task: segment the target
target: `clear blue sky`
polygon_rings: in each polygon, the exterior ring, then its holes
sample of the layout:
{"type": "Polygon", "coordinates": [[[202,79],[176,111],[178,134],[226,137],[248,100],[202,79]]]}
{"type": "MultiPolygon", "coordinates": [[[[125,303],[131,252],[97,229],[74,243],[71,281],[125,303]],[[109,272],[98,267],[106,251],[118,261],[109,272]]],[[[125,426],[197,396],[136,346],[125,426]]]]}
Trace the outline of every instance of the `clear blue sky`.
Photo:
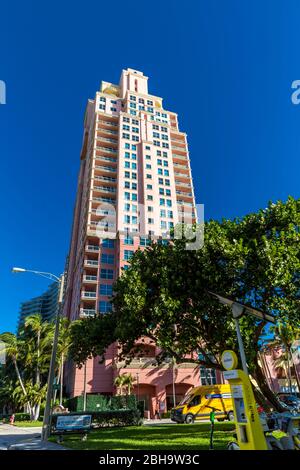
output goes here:
{"type": "Polygon", "coordinates": [[[19,302],[39,294],[47,285],[47,281],[28,275],[11,275],[10,270],[12,264],[60,273],[68,250],[82,135],[82,124],[86,100],[93,97],[102,79],[118,83],[122,68],[132,67],[142,71],[150,77],[150,92],[163,97],[166,108],[178,112],[181,129],[187,132],[197,201],[205,204],[206,218],[236,217],[264,207],[269,200],[286,199],[289,194],[299,198],[300,150],[300,106],[291,105],[291,81],[300,79],[299,42],[300,1],[254,0],[185,0],[109,2],[88,0],[84,2],[58,1],[45,2],[37,1],[16,2],[12,0],[1,4],[0,47],[1,51],[0,78],[7,84],[7,104],[0,107],[1,203],[2,228],[0,232],[1,259],[0,272],[0,330],[15,329],[19,302]]]}

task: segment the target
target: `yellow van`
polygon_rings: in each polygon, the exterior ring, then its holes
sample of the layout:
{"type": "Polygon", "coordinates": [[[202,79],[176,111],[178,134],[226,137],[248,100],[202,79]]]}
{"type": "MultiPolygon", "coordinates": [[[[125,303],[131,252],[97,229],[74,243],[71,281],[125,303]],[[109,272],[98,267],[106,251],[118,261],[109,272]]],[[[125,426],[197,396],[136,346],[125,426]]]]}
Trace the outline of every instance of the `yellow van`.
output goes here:
{"type": "Polygon", "coordinates": [[[234,420],[233,405],[229,384],[215,384],[217,385],[201,386],[191,389],[179,404],[179,405],[171,410],[171,420],[180,423],[192,423],[196,420],[200,419],[209,419],[210,412],[214,410],[216,419],[221,420],[227,419],[231,421],[234,420]]]}

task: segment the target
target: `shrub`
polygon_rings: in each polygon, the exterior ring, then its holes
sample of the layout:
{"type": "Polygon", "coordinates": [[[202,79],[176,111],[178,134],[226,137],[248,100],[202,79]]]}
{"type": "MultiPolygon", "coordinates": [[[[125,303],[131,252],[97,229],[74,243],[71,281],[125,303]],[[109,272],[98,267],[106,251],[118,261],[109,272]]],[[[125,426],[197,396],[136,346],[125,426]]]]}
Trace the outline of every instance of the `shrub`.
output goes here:
{"type": "MultiPolygon", "coordinates": [[[[100,411],[104,411],[126,409],[137,409],[136,397],[134,395],[124,396],[116,396],[108,397],[110,396],[92,394],[88,394],[87,397],[86,411],[100,411]]],[[[67,401],[66,407],[71,411],[78,412],[83,410],[83,396],[78,396],[72,398],[67,401]]]]}
{"type": "Polygon", "coordinates": [[[30,414],[28,413],[15,413],[15,421],[30,421],[30,414]]]}

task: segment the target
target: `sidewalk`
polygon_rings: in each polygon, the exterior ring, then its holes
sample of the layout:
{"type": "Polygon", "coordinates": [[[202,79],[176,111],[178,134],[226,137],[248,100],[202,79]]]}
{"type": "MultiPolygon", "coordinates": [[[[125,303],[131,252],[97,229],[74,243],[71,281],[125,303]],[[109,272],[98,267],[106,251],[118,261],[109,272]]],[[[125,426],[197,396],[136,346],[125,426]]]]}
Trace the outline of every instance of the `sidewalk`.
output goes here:
{"type": "Polygon", "coordinates": [[[65,450],[65,448],[60,445],[50,442],[41,442],[41,428],[37,427],[33,428],[22,428],[5,424],[0,424],[0,450],[65,450]]]}

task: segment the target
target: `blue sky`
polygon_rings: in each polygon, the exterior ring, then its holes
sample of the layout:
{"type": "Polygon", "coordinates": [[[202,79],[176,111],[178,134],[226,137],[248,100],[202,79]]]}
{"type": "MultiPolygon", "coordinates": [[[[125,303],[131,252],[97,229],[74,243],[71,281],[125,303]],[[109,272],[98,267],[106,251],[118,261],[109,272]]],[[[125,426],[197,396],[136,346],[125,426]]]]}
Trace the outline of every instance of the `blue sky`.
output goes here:
{"type": "Polygon", "coordinates": [[[87,0],[83,3],[67,1],[4,2],[1,7],[0,47],[1,51],[0,77],[7,85],[7,104],[0,106],[1,205],[2,227],[0,234],[1,257],[0,262],[0,330],[15,329],[19,302],[41,293],[48,281],[27,274],[11,275],[10,268],[14,265],[61,273],[68,250],[79,163],[83,118],[86,100],[94,95],[102,79],[118,83],[122,68],[131,67],[142,71],[150,77],[150,92],[164,98],[165,107],[178,113],[181,128],[188,136],[197,203],[205,203],[206,218],[236,217],[265,207],[269,200],[287,199],[288,194],[299,198],[300,148],[300,106],[291,105],[291,82],[300,78],[299,44],[300,40],[299,20],[300,6],[299,1],[253,0],[185,0],[147,1],[109,2],[87,0]]]}

